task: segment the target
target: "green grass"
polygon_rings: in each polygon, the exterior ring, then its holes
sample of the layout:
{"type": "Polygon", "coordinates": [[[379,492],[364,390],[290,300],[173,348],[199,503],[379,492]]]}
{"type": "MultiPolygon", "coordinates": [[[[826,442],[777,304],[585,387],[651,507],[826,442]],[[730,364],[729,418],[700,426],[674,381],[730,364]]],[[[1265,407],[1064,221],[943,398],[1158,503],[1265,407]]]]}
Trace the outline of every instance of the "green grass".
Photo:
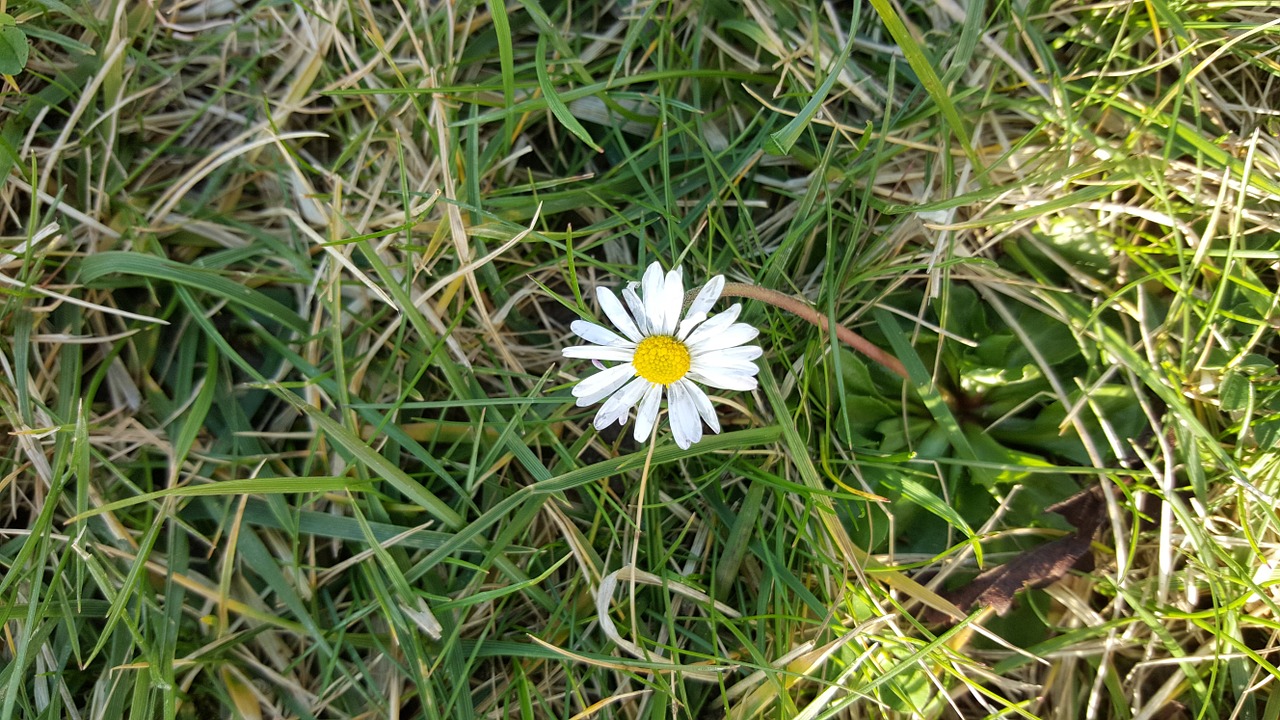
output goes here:
{"type": "Polygon", "coordinates": [[[164,4],[33,0],[0,5],[30,39],[30,58],[0,98],[0,425],[0,718],[829,718],[1277,718],[1278,528],[1280,172],[1276,11],[1265,2],[1032,2],[462,3],[264,0],[164,4]],[[761,388],[716,402],[724,432],[681,451],[663,428],[652,449],[614,431],[597,433],[568,391],[592,366],[560,357],[573,318],[601,318],[593,289],[633,281],[652,260],[794,296],[902,361],[904,379],[777,307],[745,299],[743,318],[761,328],[761,388]],[[1045,586],[1020,592],[1003,617],[981,603],[937,623],[980,571],[1043,554],[1075,529],[1046,507],[1093,487],[1106,507],[1084,562],[1045,586]]]}

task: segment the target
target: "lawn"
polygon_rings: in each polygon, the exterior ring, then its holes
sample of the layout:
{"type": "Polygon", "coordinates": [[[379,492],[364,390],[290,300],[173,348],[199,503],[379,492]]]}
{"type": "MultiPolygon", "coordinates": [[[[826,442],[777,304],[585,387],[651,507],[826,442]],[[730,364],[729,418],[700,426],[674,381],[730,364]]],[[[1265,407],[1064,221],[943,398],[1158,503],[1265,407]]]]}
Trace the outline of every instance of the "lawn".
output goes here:
{"type": "Polygon", "coordinates": [[[361,0],[0,0],[0,628],[0,718],[1124,718],[1280,718],[1275,648],[1280,645],[1280,342],[1280,10],[1264,0],[947,0],[624,2],[361,0]]]}

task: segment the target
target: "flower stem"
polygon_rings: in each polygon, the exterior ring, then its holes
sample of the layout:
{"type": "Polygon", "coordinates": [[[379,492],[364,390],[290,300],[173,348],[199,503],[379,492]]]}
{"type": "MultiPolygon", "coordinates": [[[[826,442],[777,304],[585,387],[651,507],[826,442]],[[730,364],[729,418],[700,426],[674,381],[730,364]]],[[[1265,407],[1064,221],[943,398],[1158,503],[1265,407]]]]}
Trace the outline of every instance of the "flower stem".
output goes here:
{"type": "MultiPolygon", "coordinates": [[[[725,285],[721,296],[749,298],[769,304],[791,313],[815,325],[824,331],[828,331],[829,325],[827,317],[800,300],[776,291],[756,285],[729,282],[725,285]]],[[[877,347],[853,331],[835,322],[834,331],[839,340],[904,379],[911,380],[902,363],[895,357],[877,347]]]]}

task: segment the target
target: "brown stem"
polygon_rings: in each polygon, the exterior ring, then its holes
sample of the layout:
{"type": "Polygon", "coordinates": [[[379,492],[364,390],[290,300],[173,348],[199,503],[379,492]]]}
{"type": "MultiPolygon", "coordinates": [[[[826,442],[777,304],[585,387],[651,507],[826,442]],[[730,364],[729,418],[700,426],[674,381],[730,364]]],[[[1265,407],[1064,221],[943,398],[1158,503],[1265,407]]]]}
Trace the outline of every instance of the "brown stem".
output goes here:
{"type": "MultiPolygon", "coordinates": [[[[755,285],[727,282],[722,292],[722,297],[740,297],[761,301],[791,313],[817,326],[825,332],[830,328],[827,317],[800,300],[770,289],[755,285]]],[[[895,374],[909,381],[910,377],[904,366],[897,358],[874,345],[853,331],[836,322],[834,330],[837,338],[852,348],[878,363],[895,374]]]]}

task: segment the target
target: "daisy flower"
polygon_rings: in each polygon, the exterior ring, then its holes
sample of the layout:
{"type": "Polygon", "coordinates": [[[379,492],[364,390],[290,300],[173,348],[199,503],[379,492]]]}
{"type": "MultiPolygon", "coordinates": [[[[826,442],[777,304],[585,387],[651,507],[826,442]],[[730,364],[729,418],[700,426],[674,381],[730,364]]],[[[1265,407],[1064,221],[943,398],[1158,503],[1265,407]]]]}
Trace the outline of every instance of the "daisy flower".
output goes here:
{"type": "Polygon", "coordinates": [[[682,310],[685,294],[682,272],[678,267],[664,274],[658,262],[649,265],[640,284],[633,282],[622,290],[622,302],[607,287],[596,288],[600,308],[621,334],[581,319],[572,323],[571,330],[590,344],[563,348],[564,357],[593,360],[602,371],[579,382],[571,391],[582,408],[604,400],[593,421],[599,431],[616,422],[622,426],[629,420],[631,408],[638,406],[634,435],[637,442],[645,442],[657,421],[661,402],[665,394],[672,433],[677,445],[685,450],[702,438],[704,421],[714,434],[720,432],[720,424],[707,394],[695,383],[723,390],[752,390],[757,387],[755,359],[763,353],[760,347],[746,344],[758,335],[758,329],[736,321],[742,309],[738,303],[712,317],[707,314],[724,289],[724,276],[713,277],[697,294],[687,311],[682,310]],[[618,363],[606,369],[600,361],[618,363]]]}

